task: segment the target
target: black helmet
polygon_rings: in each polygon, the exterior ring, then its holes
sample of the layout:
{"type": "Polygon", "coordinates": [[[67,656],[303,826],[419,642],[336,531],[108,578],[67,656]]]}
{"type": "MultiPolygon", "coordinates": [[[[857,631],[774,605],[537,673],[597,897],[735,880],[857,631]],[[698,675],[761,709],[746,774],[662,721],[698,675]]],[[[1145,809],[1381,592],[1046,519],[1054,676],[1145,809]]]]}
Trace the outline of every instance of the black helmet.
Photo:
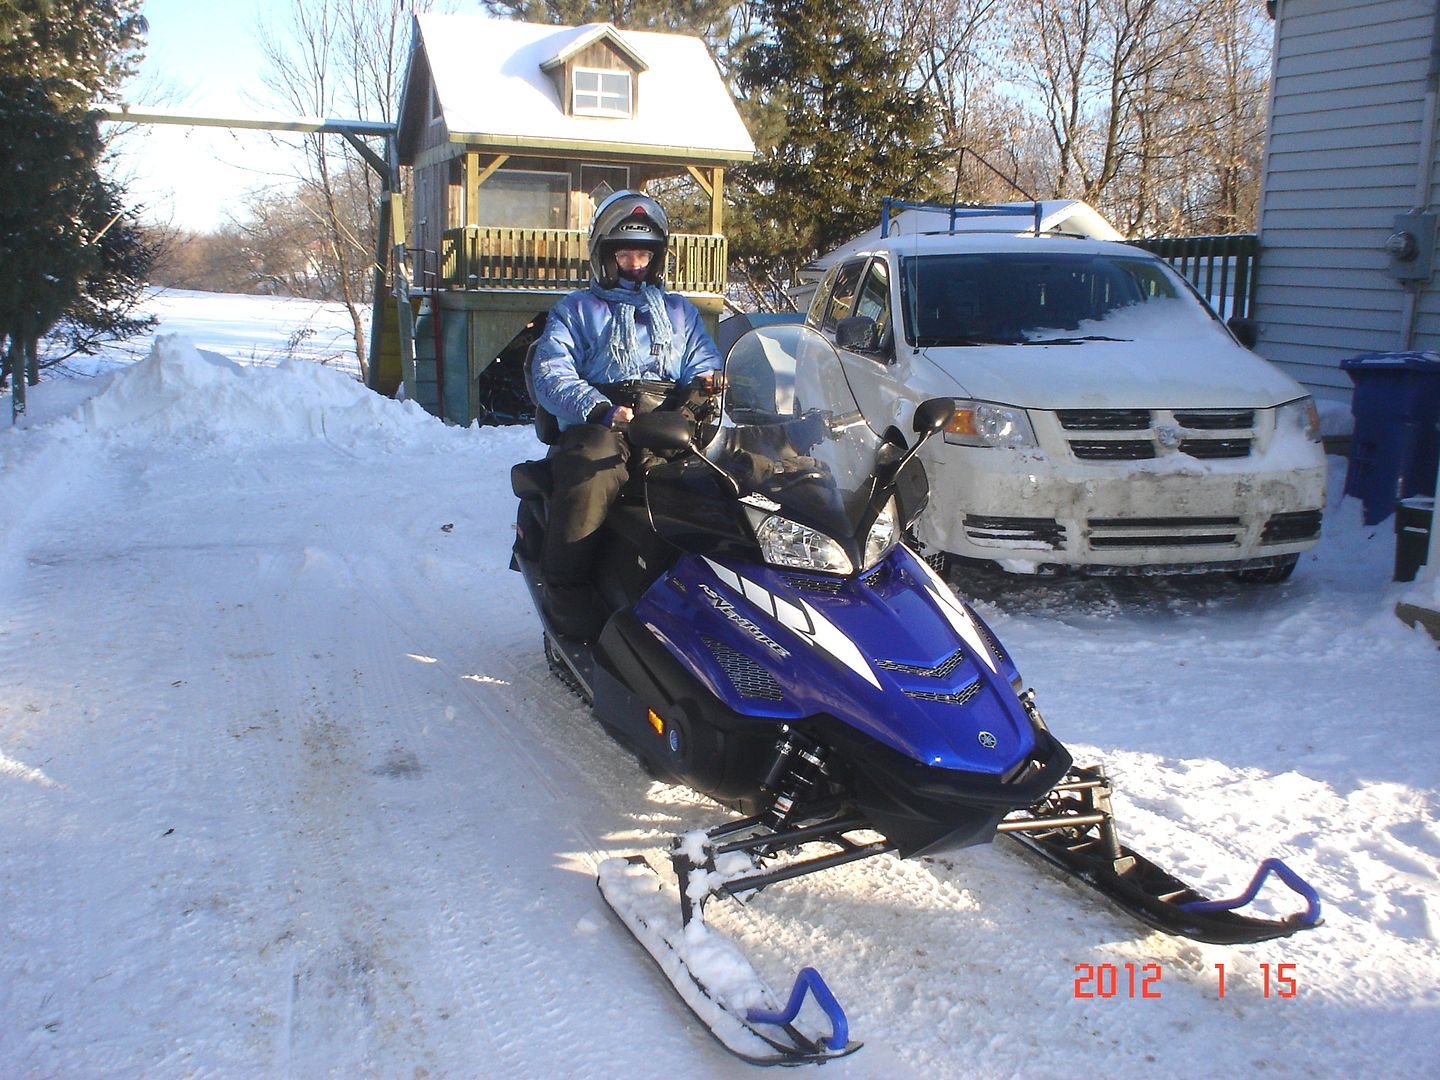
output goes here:
{"type": "Polygon", "coordinates": [[[659,286],[663,277],[669,236],[668,219],[662,207],[652,198],[634,191],[620,191],[607,198],[597,209],[592,223],[589,240],[589,254],[593,275],[603,288],[614,288],[618,283],[619,275],[614,252],[620,248],[643,248],[652,251],[653,256],[646,273],[646,283],[659,286]]]}

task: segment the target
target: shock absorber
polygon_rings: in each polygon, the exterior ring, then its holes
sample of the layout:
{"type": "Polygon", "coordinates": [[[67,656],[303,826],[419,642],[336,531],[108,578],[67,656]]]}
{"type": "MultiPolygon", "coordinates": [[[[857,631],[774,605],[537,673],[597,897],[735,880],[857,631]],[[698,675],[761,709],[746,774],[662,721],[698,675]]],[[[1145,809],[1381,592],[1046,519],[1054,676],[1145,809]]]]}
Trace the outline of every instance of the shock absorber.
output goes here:
{"type": "Polygon", "coordinates": [[[767,825],[777,829],[785,824],[797,806],[814,793],[827,771],[824,747],[786,725],[781,729],[782,737],[776,745],[776,755],[762,783],[762,789],[774,794],[772,802],[764,816],[767,825]]]}

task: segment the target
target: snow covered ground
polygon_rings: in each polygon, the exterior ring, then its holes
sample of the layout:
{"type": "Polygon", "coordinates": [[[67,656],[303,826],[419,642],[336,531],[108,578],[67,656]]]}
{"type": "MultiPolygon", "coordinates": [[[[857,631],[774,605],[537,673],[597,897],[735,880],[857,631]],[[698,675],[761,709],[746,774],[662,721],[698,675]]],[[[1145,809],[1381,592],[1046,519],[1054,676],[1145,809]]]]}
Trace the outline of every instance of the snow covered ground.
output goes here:
{"type": "MultiPolygon", "coordinates": [[[[509,464],[539,452],[528,430],[449,428],[305,358],[278,363],[295,331],[265,300],[169,295],[163,317],[204,350],[260,366],[236,366],[170,339],[106,377],[44,381],[21,428],[0,431],[0,1076],[730,1076],[749,1072],[701,1030],[597,897],[594,867],[608,856],[649,851],[720,813],[702,799],[646,778],[547,671],[521,579],[509,571],[509,464]]],[[[1218,896],[1237,892],[1261,858],[1279,854],[1320,889],[1325,925],[1293,938],[1242,949],[1199,945],[1151,933],[1034,866],[1006,842],[934,860],[875,859],[767,891],[746,907],[712,905],[719,922],[777,985],[808,963],[826,975],[865,1049],[824,1069],[838,1077],[1433,1076],[1440,1045],[1440,651],[1393,616],[1391,523],[1363,528],[1358,504],[1339,498],[1344,462],[1334,458],[1325,539],[1285,586],[1256,590],[1212,581],[1054,581],[977,576],[962,583],[1035,686],[1050,725],[1082,762],[1105,761],[1117,783],[1120,824],[1131,845],[1218,896]],[[1114,996],[1079,998],[1081,965],[1114,965],[1114,996]]],[[[316,332],[349,333],[333,310],[316,332]]]]}

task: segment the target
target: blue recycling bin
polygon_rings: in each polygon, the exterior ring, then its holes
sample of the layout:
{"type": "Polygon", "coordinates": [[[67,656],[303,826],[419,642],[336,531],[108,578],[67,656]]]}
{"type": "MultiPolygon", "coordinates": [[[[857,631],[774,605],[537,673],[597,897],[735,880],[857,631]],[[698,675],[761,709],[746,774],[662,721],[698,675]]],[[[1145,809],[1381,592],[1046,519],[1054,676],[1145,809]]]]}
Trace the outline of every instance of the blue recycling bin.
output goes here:
{"type": "Polygon", "coordinates": [[[1362,500],[1364,524],[1377,524],[1393,514],[1397,501],[1414,496],[1434,496],[1440,442],[1440,353],[1429,352],[1367,353],[1340,361],[1353,383],[1352,412],[1355,423],[1344,493],[1362,500]]]}

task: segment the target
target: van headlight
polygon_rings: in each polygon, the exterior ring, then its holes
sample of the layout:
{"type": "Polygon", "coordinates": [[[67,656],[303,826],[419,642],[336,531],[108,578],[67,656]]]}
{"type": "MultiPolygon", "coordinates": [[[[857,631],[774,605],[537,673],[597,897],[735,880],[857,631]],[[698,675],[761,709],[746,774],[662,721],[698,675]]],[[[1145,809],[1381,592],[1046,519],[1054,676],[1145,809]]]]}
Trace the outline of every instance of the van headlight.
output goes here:
{"type": "Polygon", "coordinates": [[[1031,449],[1037,446],[1032,426],[1024,409],[983,401],[957,399],[955,411],[950,422],[944,430],[944,440],[948,443],[968,446],[1013,449],[1031,449]]]}
{"type": "Polygon", "coordinates": [[[853,572],[851,560],[840,545],[832,538],[818,531],[777,514],[772,514],[765,518],[755,529],[756,538],[766,562],[775,566],[847,575],[853,572]]]}
{"type": "Polygon", "coordinates": [[[1312,397],[1307,396],[1279,406],[1275,410],[1276,433],[1281,434],[1293,432],[1301,435],[1311,442],[1318,443],[1322,441],[1321,425],[1316,406],[1312,397]]]}

